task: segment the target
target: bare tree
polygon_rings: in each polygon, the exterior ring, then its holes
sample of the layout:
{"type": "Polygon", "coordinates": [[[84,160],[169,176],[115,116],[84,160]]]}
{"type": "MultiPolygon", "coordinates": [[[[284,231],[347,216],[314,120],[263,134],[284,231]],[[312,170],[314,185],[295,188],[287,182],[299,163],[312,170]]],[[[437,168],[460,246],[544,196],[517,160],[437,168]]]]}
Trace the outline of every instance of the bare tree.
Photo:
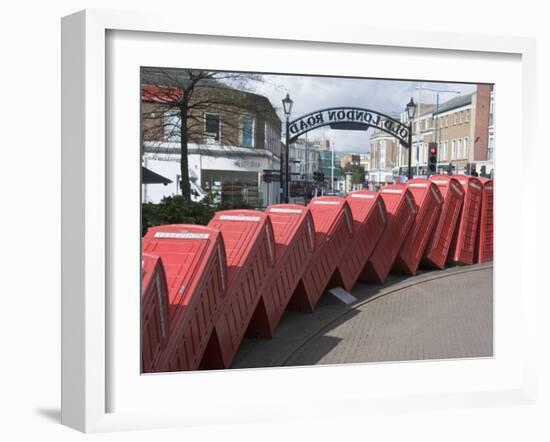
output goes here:
{"type": "MultiPolygon", "coordinates": [[[[205,113],[242,113],[242,109],[253,110],[255,114],[273,114],[273,109],[267,99],[261,100],[247,99],[247,95],[241,93],[249,90],[253,83],[262,81],[262,76],[254,74],[187,69],[142,68],[142,150],[144,140],[163,140],[167,137],[179,143],[181,183],[182,193],[185,200],[190,201],[190,191],[188,161],[188,143],[204,144],[205,113]]],[[[239,119],[235,117],[235,121],[224,121],[220,123],[235,130],[225,131],[224,144],[239,145],[239,119]]]]}

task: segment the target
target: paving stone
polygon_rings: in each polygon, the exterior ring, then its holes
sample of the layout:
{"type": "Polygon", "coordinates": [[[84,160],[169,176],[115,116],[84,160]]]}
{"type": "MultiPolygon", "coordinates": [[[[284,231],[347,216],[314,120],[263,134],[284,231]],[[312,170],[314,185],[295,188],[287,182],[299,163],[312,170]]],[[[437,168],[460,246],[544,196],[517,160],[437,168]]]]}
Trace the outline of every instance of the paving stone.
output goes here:
{"type": "Polygon", "coordinates": [[[392,275],[384,286],[358,284],[351,293],[358,301],[348,306],[329,295],[324,295],[314,313],[286,312],[272,340],[247,339],[243,342],[232,368],[243,368],[392,361],[473,357],[489,357],[493,355],[493,269],[490,263],[465,267],[453,267],[440,271],[423,272],[414,277],[404,277],[392,275]]]}

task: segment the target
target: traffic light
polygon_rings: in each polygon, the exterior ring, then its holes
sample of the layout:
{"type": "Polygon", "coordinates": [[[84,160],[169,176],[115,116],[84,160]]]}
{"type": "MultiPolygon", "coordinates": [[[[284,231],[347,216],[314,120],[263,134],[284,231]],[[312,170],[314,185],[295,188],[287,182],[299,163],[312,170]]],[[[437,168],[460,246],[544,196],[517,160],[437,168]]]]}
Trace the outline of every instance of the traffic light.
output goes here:
{"type": "Polygon", "coordinates": [[[314,172],[313,177],[315,183],[319,184],[324,182],[324,175],[322,172],[316,171],[318,172],[314,172]]]}
{"type": "Polygon", "coordinates": [[[437,143],[429,143],[428,150],[428,174],[435,174],[437,171],[437,152],[438,150],[437,143]]]}

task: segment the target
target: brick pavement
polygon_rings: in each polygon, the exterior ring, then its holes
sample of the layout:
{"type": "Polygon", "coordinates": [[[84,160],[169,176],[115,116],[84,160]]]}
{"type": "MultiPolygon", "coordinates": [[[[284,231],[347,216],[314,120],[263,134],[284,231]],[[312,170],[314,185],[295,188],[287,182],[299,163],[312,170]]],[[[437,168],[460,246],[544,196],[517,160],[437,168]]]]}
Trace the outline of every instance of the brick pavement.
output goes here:
{"type": "Polygon", "coordinates": [[[451,267],[442,271],[424,272],[414,277],[391,276],[384,286],[375,286],[358,283],[351,294],[359,300],[351,305],[345,305],[331,295],[324,294],[314,313],[286,312],[272,340],[246,339],[242,344],[232,368],[242,368],[384,361],[393,361],[493,356],[493,306],[492,263],[463,267],[451,267]]]}

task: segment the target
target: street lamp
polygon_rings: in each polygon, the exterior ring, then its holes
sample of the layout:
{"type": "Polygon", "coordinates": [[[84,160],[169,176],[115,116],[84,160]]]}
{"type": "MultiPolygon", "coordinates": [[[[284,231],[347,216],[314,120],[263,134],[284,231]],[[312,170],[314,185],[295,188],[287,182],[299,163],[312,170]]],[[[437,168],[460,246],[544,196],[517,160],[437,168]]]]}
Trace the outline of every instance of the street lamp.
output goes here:
{"type": "Polygon", "coordinates": [[[412,97],[406,106],[406,110],[409,124],[408,145],[409,150],[408,153],[408,178],[409,180],[413,178],[412,169],[412,125],[417,105],[415,103],[412,97]]]}
{"type": "Polygon", "coordinates": [[[291,111],[293,106],[293,102],[287,93],[286,97],[282,100],[284,113],[286,118],[285,143],[285,166],[283,170],[283,166],[282,155],[281,156],[281,186],[283,186],[283,199],[285,203],[289,202],[289,181],[290,176],[289,159],[289,119],[291,111]],[[284,185],[283,182],[283,171],[285,171],[284,176],[284,185]]]}

